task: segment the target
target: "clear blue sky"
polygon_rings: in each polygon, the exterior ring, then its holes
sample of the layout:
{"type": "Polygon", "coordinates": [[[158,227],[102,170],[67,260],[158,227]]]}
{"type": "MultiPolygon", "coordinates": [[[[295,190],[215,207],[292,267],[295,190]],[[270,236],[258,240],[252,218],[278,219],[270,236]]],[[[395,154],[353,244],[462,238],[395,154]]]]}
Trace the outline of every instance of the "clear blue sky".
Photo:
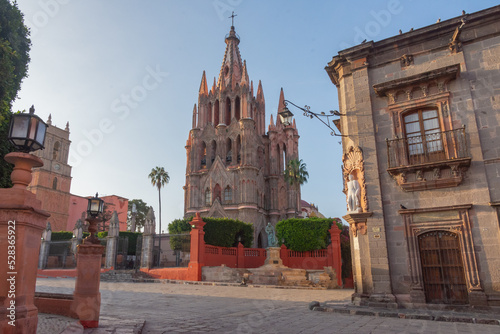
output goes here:
{"type": "MultiPolygon", "coordinates": [[[[308,104],[314,112],[338,109],[337,91],[324,70],[328,61],[341,50],[359,43],[364,39],[378,41],[398,34],[399,29],[405,32],[461,15],[462,11],[473,12],[497,5],[497,1],[411,1],[407,0],[371,1],[341,1],[198,0],[182,1],[153,0],[143,1],[121,0],[18,0],[19,7],[25,15],[26,24],[32,29],[32,46],[29,77],[25,79],[13,110],[27,109],[34,103],[38,115],[46,120],[51,113],[54,126],[63,127],[70,121],[72,148],[69,161],[73,166],[71,192],[80,196],[113,194],[132,199],[141,198],[158,212],[158,193],[146,177],[154,166],[163,166],[170,173],[170,182],[162,191],[162,227],[183,215],[186,158],[185,145],[191,125],[193,105],[197,102],[198,91],[203,70],[205,69],[210,86],[219,72],[225,48],[224,38],[231,26],[230,12],[235,10],[235,28],[240,37],[240,51],[256,90],[259,79],[263,85],[268,123],[271,113],[276,114],[280,88],[284,88],[285,98],[301,106],[308,104]]],[[[346,213],[345,196],[342,192],[340,137],[330,137],[330,131],[318,121],[304,117],[298,110],[292,108],[299,131],[299,154],[306,164],[310,175],[309,182],[302,187],[302,199],[316,204],[325,216],[340,217],[346,213]]]]}

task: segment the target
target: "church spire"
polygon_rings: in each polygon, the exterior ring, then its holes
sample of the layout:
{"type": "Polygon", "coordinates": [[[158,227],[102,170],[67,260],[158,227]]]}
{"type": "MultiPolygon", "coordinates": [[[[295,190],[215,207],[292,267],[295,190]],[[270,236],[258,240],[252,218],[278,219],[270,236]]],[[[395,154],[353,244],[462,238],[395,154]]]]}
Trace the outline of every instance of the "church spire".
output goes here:
{"type": "Polygon", "coordinates": [[[240,84],[240,86],[248,85],[249,81],[249,78],[246,65],[246,60],[244,60],[243,65],[242,76],[240,84]]]}
{"type": "Polygon", "coordinates": [[[206,76],[205,71],[203,71],[202,79],[201,82],[199,91],[199,95],[208,95],[208,90],[206,76]]]}
{"type": "Polygon", "coordinates": [[[231,26],[230,33],[225,37],[226,48],[220,72],[217,85],[221,92],[226,87],[235,88],[236,84],[240,83],[243,73],[243,64],[238,46],[240,41],[239,37],[235,31],[234,26],[231,26]]]}
{"type": "Polygon", "coordinates": [[[264,96],[261,80],[259,80],[259,82],[257,92],[257,97],[256,97],[258,101],[263,101],[261,102],[265,101],[264,96]]]}
{"type": "MultiPolygon", "coordinates": [[[[279,100],[278,106],[277,115],[284,109],[284,95],[283,88],[281,88],[279,100]]],[[[281,124],[280,117],[277,117],[277,122],[279,121],[281,124]]]]}

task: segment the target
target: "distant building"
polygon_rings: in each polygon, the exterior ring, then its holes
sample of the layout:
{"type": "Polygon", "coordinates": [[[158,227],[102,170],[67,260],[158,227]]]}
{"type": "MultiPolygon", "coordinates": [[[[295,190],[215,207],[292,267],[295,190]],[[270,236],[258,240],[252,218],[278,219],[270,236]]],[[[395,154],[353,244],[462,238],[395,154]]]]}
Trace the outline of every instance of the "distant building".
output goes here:
{"type": "MultiPolygon", "coordinates": [[[[253,224],[255,228],[255,246],[267,246],[267,236],[264,229],[268,221],[275,225],[281,219],[300,216],[300,192],[291,187],[284,181],[283,172],[286,164],[289,160],[298,158],[298,132],[295,124],[283,125],[277,114],[271,116],[271,120],[266,134],[265,121],[265,100],[261,82],[254,97],[254,87],[248,76],[246,62],[242,61],[238,47],[240,40],[233,27],[225,38],[226,48],[218,79],[209,91],[204,71],[199,91],[198,106],[194,106],[192,126],[186,145],[187,157],[185,193],[185,216],[191,216],[198,212],[203,216],[220,217],[229,217],[253,224]]],[[[284,94],[281,90],[278,113],[283,107],[284,94]]]]}
{"type": "MultiPolygon", "coordinates": [[[[119,231],[127,231],[128,209],[128,199],[114,195],[110,195],[108,196],[99,196],[104,202],[104,209],[108,218],[109,218],[113,211],[117,211],[119,222],[119,231]]],[[[83,197],[71,194],[70,199],[69,216],[66,228],[67,231],[72,231],[74,226],[78,219],[80,219],[85,223],[86,214],[89,196],[87,197],[83,197]]],[[[109,219],[105,225],[107,230],[109,219]]]]}
{"type": "MultiPolygon", "coordinates": [[[[71,167],[68,163],[69,148],[71,143],[69,139],[69,123],[67,123],[64,130],[53,125],[50,114],[47,123],[48,124],[45,141],[45,148],[32,153],[42,159],[44,166],[39,168],[33,168],[32,181],[28,187],[42,203],[42,209],[51,214],[48,220],[51,223],[52,231],[72,231],[74,226],[78,219],[82,219],[85,224],[86,213],[88,202],[88,197],[77,196],[70,193],[71,181],[71,167]]],[[[105,203],[105,208],[109,211],[117,211],[120,223],[120,231],[127,231],[127,223],[128,199],[114,195],[101,197],[105,203]]]]}
{"type": "Polygon", "coordinates": [[[51,214],[49,218],[53,231],[62,231],[66,229],[69,214],[68,213],[70,195],[71,179],[71,166],[68,165],[68,158],[70,142],[69,137],[69,122],[64,129],[59,128],[52,124],[51,115],[47,121],[47,129],[45,141],[45,148],[32,153],[42,159],[44,166],[39,168],[33,168],[32,180],[27,189],[34,193],[38,199],[42,201],[42,209],[51,214]]]}
{"type": "Polygon", "coordinates": [[[500,5],[486,10],[464,15],[376,42],[370,41],[339,52],[325,68],[333,83],[337,86],[341,116],[337,124],[343,135],[343,172],[346,185],[351,175],[360,185],[360,208],[343,216],[350,224],[355,290],[353,301],[358,304],[378,305],[382,303],[412,307],[430,304],[446,304],[480,306],[500,306],[500,228],[498,212],[500,197],[500,5]]]}
{"type": "Polygon", "coordinates": [[[321,218],[325,218],[325,216],[318,211],[318,207],[312,203],[309,203],[303,200],[301,200],[301,216],[304,218],[310,218],[314,217],[321,218]]]}

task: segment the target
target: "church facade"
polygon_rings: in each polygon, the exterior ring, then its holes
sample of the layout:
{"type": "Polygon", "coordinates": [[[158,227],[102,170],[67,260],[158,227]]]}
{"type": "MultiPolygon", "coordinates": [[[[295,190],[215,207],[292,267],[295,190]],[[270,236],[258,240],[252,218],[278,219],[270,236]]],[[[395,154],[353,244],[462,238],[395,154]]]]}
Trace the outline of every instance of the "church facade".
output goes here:
{"type": "MultiPolygon", "coordinates": [[[[265,117],[265,98],[260,80],[255,96],[253,84],[248,75],[246,61],[242,61],[238,45],[240,40],[232,25],[230,32],[225,38],[226,48],[218,79],[208,90],[206,75],[203,71],[197,104],[193,110],[192,125],[186,145],[187,156],[185,194],[185,217],[192,216],[198,211],[202,216],[234,218],[254,225],[254,245],[262,247],[267,246],[267,239],[264,230],[269,221],[274,225],[281,219],[299,216],[300,212],[300,190],[290,186],[284,181],[283,172],[288,161],[294,159],[298,159],[298,141],[299,137],[295,122],[287,125],[283,124],[276,113],[276,123],[272,114],[266,134],[265,117]]],[[[282,90],[280,95],[278,113],[283,107],[284,95],[282,90]]]]}

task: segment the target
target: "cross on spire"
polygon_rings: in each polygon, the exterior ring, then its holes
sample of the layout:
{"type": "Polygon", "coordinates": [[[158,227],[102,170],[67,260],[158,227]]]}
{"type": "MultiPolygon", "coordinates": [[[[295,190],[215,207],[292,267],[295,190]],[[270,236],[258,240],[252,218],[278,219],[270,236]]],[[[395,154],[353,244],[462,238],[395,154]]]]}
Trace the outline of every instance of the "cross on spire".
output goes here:
{"type": "Polygon", "coordinates": [[[234,11],[232,11],[232,15],[229,17],[227,18],[232,18],[232,25],[234,28],[234,17],[238,15],[236,15],[235,16],[234,11]]]}

